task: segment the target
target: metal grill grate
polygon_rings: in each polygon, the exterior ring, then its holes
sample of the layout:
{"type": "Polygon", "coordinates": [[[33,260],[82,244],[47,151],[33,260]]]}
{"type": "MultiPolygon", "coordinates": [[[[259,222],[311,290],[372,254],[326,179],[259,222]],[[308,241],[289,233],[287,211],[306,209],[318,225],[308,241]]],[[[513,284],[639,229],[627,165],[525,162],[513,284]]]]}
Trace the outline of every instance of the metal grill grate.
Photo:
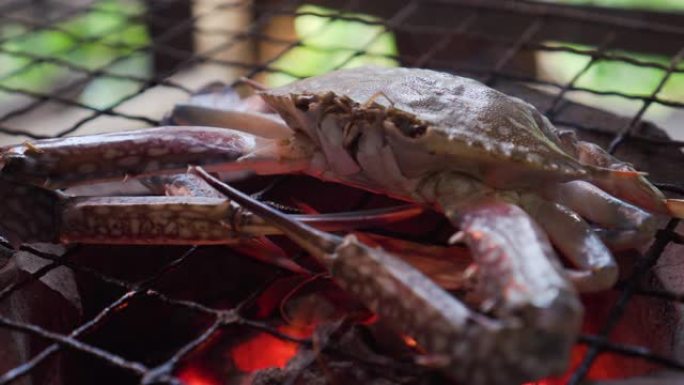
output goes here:
{"type": "MultiPolygon", "coordinates": [[[[103,2],[54,0],[0,0],[0,25],[18,25],[17,31],[0,30],[0,55],[23,63],[9,71],[0,68],[0,92],[9,102],[0,105],[0,131],[5,142],[86,133],[106,124],[109,128],[159,125],[164,110],[195,92],[200,86],[178,75],[201,64],[232,71],[235,80],[238,74],[254,78],[271,72],[298,78],[308,75],[279,67],[278,60],[298,47],[346,53],[328,69],[340,68],[361,55],[380,56],[407,66],[437,68],[477,78],[491,86],[504,89],[522,84],[543,89],[553,94],[542,109],[557,126],[575,128],[583,135],[591,135],[614,153],[630,145],[679,151],[684,142],[650,134],[643,117],[655,105],[684,110],[684,101],[664,98],[660,93],[671,78],[684,73],[682,37],[684,16],[650,14],[646,12],[593,10],[540,3],[485,0],[413,0],[404,2],[312,1],[338,11],[331,13],[297,12],[303,0],[265,1],[205,1],[209,5],[199,12],[196,2],[175,0],[136,2],[120,1],[134,6],[119,8],[101,6],[103,2]],[[364,47],[313,47],[304,36],[293,40],[267,34],[265,27],[278,18],[304,14],[324,18],[323,28],[335,21],[341,20],[381,27],[364,47]],[[648,94],[631,94],[582,86],[581,79],[594,67],[603,62],[619,62],[660,71],[662,78],[648,94]],[[568,97],[576,93],[619,98],[635,102],[638,107],[629,119],[607,119],[605,124],[578,117],[568,97]],[[587,63],[564,84],[543,78],[523,63],[526,55],[539,52],[562,52],[587,58],[587,63]],[[104,78],[130,84],[130,90],[101,105],[73,96],[89,84],[104,78]],[[70,42],[64,51],[42,54],[30,49],[16,49],[18,43],[44,32],[56,33],[70,42]],[[225,9],[243,9],[252,18],[237,30],[203,26],[200,20],[225,9]],[[43,121],[40,128],[27,127],[23,119],[49,106],[73,109],[75,118],[58,126],[43,121]],[[119,21],[91,36],[77,33],[67,23],[95,11],[119,21]],[[59,70],[67,80],[48,87],[11,83],[12,79],[47,66],[59,70]],[[274,55],[252,59],[227,57],[221,54],[248,43],[278,46],[274,55]],[[109,51],[110,60],[98,64],[82,63],[71,55],[87,46],[96,46],[109,51]],[[396,36],[400,53],[391,55],[368,52],[370,45],[388,31],[396,36]],[[125,43],[112,36],[129,27],[145,27],[151,34],[147,42],[125,43]],[[128,73],[117,66],[137,55],[154,59],[148,73],[128,73]],[[153,112],[129,107],[132,101],[155,100],[158,91],[177,95],[153,112]],[[459,41],[476,42],[487,55],[470,59],[459,41]],[[195,47],[191,37],[228,37],[207,49],[195,47]],[[638,51],[670,57],[669,62],[646,59],[629,52],[638,51]],[[549,43],[567,38],[575,31],[575,45],[549,43]],[[374,19],[358,16],[356,12],[377,15],[374,19]]],[[[270,325],[241,317],[239,307],[227,310],[208,307],[198,302],[172,298],[154,287],[169,271],[180,269],[199,249],[192,246],[145,278],[132,282],[110,276],[71,260],[78,247],[58,256],[24,245],[24,250],[48,261],[46,265],[0,291],[0,302],[62,265],[118,288],[124,293],[78,327],[64,334],[5,317],[0,317],[0,327],[39,337],[51,343],[48,347],[0,377],[0,384],[14,383],[60,351],[71,350],[95,357],[137,378],[140,383],[179,383],[173,374],[178,364],[220,329],[236,324],[258,329],[282,338],[309,344],[313,342],[284,335],[270,325]],[[213,320],[162,363],[153,367],[84,342],[81,337],[99,328],[126,308],[134,299],[148,296],[183,311],[203,314],[213,320]]],[[[676,358],[659,355],[642,346],[624,345],[609,338],[634,296],[647,296],[681,303],[684,294],[643,288],[640,284],[668,245],[684,243],[675,230],[679,221],[671,220],[660,230],[651,248],[637,260],[633,273],[618,284],[618,296],[596,334],[582,336],[578,342],[588,348],[567,384],[580,384],[600,354],[607,352],[646,360],[665,369],[684,370],[684,363],[676,358]]],[[[659,187],[666,192],[684,194],[680,181],[655,172],[659,187]]]]}

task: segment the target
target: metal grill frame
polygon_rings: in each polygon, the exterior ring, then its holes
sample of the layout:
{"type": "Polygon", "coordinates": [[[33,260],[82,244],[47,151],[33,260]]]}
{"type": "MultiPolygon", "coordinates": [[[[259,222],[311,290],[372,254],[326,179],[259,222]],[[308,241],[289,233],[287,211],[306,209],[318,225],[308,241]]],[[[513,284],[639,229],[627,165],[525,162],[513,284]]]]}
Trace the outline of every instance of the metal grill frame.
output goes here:
{"type": "MultiPolygon", "coordinates": [[[[404,2],[391,16],[380,21],[352,16],[347,13],[359,10],[361,0],[352,0],[343,4],[335,15],[306,13],[334,20],[345,20],[381,26],[382,30],[375,38],[386,32],[428,32],[442,35],[417,58],[400,54],[387,57],[412,66],[432,66],[475,75],[488,85],[493,85],[500,79],[549,86],[559,91],[550,108],[544,112],[556,124],[593,132],[602,129],[554,119],[567,93],[575,91],[614,96],[640,101],[641,107],[625,126],[618,128],[607,149],[614,153],[626,140],[682,148],[684,142],[643,136],[633,132],[653,103],[682,110],[684,102],[663,99],[658,95],[672,74],[684,73],[681,63],[684,52],[684,45],[672,56],[668,65],[636,58],[628,54],[611,52],[609,47],[621,30],[637,31],[684,37],[684,28],[638,21],[577,9],[527,2],[499,2],[491,0],[412,0],[404,2]],[[633,95],[584,88],[576,85],[584,74],[600,61],[616,61],[663,71],[663,79],[649,95],[633,95]],[[509,73],[505,68],[520,50],[572,53],[590,58],[589,62],[564,85],[509,73]],[[555,19],[571,20],[583,24],[608,26],[616,29],[601,38],[601,43],[592,49],[561,47],[532,41],[544,23],[555,19]],[[455,34],[470,36],[508,47],[492,68],[455,68],[450,62],[433,59],[435,55],[449,45],[455,34]],[[503,38],[470,31],[477,24],[479,15],[487,12],[508,12],[534,19],[518,36],[503,38]],[[436,4],[470,9],[470,15],[451,28],[409,25],[405,23],[423,4],[436,4]]],[[[136,53],[160,54],[177,59],[171,69],[145,77],[118,74],[110,71],[111,67],[128,57],[121,56],[97,68],[87,68],[63,59],[29,53],[7,52],[0,46],[0,53],[15,55],[30,60],[29,64],[0,78],[4,80],[38,64],[50,63],[85,76],[49,93],[0,86],[0,91],[34,97],[33,102],[0,116],[0,132],[32,138],[57,137],[77,133],[82,126],[102,116],[111,116],[138,121],[151,126],[160,124],[159,118],[119,112],[117,108],[127,101],[156,86],[170,87],[190,95],[194,91],[168,78],[175,73],[198,63],[209,63],[246,70],[249,78],[263,72],[283,72],[272,65],[293,47],[308,46],[304,38],[290,41],[261,33],[260,28],[276,16],[293,15],[303,0],[290,0],[253,4],[249,1],[225,0],[216,7],[249,7],[257,16],[245,31],[201,30],[194,23],[206,14],[195,15],[154,37],[152,43],[143,47],[133,47],[70,35],[78,44],[71,48],[75,50],[82,44],[97,43],[114,48],[127,48],[136,53]],[[88,110],[90,115],[54,135],[44,136],[6,126],[12,118],[28,113],[48,102],[55,102],[88,110]],[[59,96],[102,76],[139,83],[138,90],[103,109],[59,96]],[[213,58],[215,54],[245,39],[253,39],[285,45],[281,53],[259,64],[213,58]],[[201,34],[231,34],[232,39],[205,52],[188,52],[173,45],[173,37],[188,33],[201,34]]],[[[0,326],[42,338],[53,343],[23,364],[0,376],[0,385],[9,384],[31,372],[49,357],[64,349],[75,350],[103,360],[109,364],[139,377],[141,384],[158,383],[181,383],[173,374],[178,363],[220,329],[229,325],[244,325],[268,332],[280,338],[310,345],[312,341],[284,335],[268,324],[252,321],[241,316],[239,307],[228,311],[210,308],[198,303],[171,298],[151,288],[164,274],[181,266],[198,248],[193,246],[149,277],[139,282],[128,282],[102,274],[96,270],[73,263],[70,258],[78,246],[60,257],[24,245],[22,249],[50,262],[45,266],[0,291],[0,301],[58,267],[65,266],[123,289],[125,293],[92,318],[66,334],[58,334],[42,328],[0,316],[0,326]],[[161,365],[150,367],[81,341],[79,337],[101,326],[133,299],[142,296],[153,297],[170,305],[210,316],[215,321],[161,365]]],[[[599,354],[609,352],[642,359],[660,365],[665,369],[684,370],[684,362],[655,354],[644,347],[620,344],[609,340],[609,335],[620,320],[630,300],[635,294],[684,303],[684,293],[642,289],[639,285],[640,280],[655,263],[670,243],[684,244],[684,238],[674,231],[679,221],[671,220],[658,234],[650,249],[636,264],[633,274],[618,285],[619,297],[597,335],[581,335],[578,343],[588,345],[587,353],[567,384],[577,385],[585,378],[599,354]]],[[[59,31],[69,36],[69,31],[61,30],[57,23],[88,12],[95,5],[73,6],[66,0],[49,0],[64,11],[56,17],[41,22],[8,15],[4,12],[29,6],[33,3],[23,0],[0,1],[0,22],[16,22],[28,27],[24,33],[3,39],[0,43],[21,38],[37,31],[59,31]]],[[[124,13],[125,23],[165,23],[167,19],[148,10],[147,15],[124,13]]],[[[659,188],[674,193],[684,193],[682,186],[675,183],[660,183],[659,188]]],[[[175,2],[192,3],[192,0],[146,1],[152,9],[175,2]]],[[[349,58],[339,66],[364,52],[367,46],[360,50],[349,50],[349,58]]]]}

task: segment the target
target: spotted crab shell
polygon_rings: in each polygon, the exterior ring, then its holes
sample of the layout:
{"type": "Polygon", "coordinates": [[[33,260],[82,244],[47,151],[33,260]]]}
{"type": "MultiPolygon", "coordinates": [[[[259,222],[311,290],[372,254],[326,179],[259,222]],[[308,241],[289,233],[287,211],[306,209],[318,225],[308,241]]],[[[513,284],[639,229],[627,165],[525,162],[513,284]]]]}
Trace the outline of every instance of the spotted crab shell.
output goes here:
{"type": "Polygon", "coordinates": [[[524,187],[540,181],[559,182],[575,179],[585,179],[593,168],[582,164],[561,148],[561,143],[552,124],[531,105],[517,98],[506,95],[471,79],[425,69],[362,67],[342,70],[302,80],[262,93],[263,97],[291,125],[297,120],[292,117],[296,97],[332,94],[350,99],[361,109],[370,100],[390,110],[403,112],[426,124],[426,130],[410,134],[397,129],[385,129],[385,137],[392,147],[403,172],[408,177],[415,177],[440,170],[435,168],[464,172],[497,187],[524,187]]]}

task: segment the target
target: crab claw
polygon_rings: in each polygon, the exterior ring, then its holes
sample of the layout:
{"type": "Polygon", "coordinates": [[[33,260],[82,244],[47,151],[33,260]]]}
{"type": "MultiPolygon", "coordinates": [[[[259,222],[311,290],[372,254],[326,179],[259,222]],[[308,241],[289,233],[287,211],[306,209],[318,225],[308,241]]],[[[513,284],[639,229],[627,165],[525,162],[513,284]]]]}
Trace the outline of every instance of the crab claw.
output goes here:
{"type": "Polygon", "coordinates": [[[556,202],[566,207],[600,227],[599,233],[604,242],[613,249],[623,249],[640,246],[652,239],[656,229],[656,222],[654,216],[641,208],[616,198],[593,184],[582,181],[575,181],[547,187],[542,193],[549,201],[556,202]]]}
{"type": "Polygon", "coordinates": [[[653,213],[667,214],[669,213],[663,193],[648,181],[643,174],[630,168],[622,170],[605,170],[604,177],[597,178],[591,182],[607,192],[615,196],[653,213]]]}
{"type": "Polygon", "coordinates": [[[224,184],[198,167],[191,170],[237,203],[273,224],[322,262],[341,286],[355,295],[367,306],[399,330],[415,338],[430,356],[437,358],[443,372],[457,381],[480,385],[523,382],[561,372],[567,366],[567,359],[580,325],[582,309],[572,287],[563,276],[561,268],[548,241],[540,230],[520,208],[504,202],[483,202],[453,216],[466,232],[466,239],[480,268],[482,281],[479,290],[487,300],[482,304],[489,307],[495,318],[472,311],[414,268],[381,249],[370,248],[351,236],[343,238],[318,231],[292,219],[224,184]]]}
{"type": "MultiPolygon", "coordinates": [[[[514,331],[503,332],[496,344],[487,351],[482,350],[471,354],[486,355],[493,365],[518,373],[522,377],[508,380],[514,383],[560,373],[566,369],[570,352],[581,324],[583,310],[572,286],[567,279],[546,235],[523,210],[515,205],[495,199],[486,199],[456,211],[446,209],[446,215],[464,231],[466,243],[471,250],[478,267],[479,293],[484,297],[483,306],[504,323],[521,323],[514,331]]],[[[485,375],[495,377],[494,372],[485,375]]]]}
{"type": "Polygon", "coordinates": [[[521,196],[520,204],[541,226],[557,249],[570,261],[574,268],[566,270],[576,289],[581,292],[595,292],[608,289],[614,285],[618,278],[618,267],[611,253],[599,236],[577,213],[558,203],[550,202],[531,194],[521,196]]]}
{"type": "Polygon", "coordinates": [[[61,188],[86,183],[124,180],[128,178],[158,174],[184,173],[188,164],[200,164],[213,171],[238,171],[249,170],[258,173],[284,173],[300,171],[309,165],[309,155],[301,149],[290,147],[278,141],[234,130],[212,127],[170,126],[99,135],[63,138],[45,140],[28,145],[24,144],[0,148],[1,165],[0,174],[6,178],[49,188],[61,188]]]}
{"type": "Polygon", "coordinates": [[[650,212],[664,214],[668,213],[662,192],[658,189],[645,178],[646,173],[638,171],[630,164],[619,160],[599,146],[593,143],[578,140],[574,132],[566,131],[561,136],[562,145],[569,153],[574,155],[581,163],[591,167],[594,172],[590,181],[612,195],[625,200],[650,212]]]}

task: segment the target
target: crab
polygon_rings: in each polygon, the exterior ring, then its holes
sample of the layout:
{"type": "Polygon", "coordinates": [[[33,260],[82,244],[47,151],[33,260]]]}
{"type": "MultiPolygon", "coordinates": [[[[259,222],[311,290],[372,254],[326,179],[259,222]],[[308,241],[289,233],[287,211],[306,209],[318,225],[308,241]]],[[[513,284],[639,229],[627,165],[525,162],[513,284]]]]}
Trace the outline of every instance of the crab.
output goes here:
{"type": "MultiPolygon", "coordinates": [[[[20,242],[37,241],[103,243],[174,243],[193,244],[234,243],[257,236],[283,232],[320,260],[337,282],[397,330],[416,339],[431,363],[455,381],[480,385],[525,382],[564,372],[581,323],[583,309],[577,293],[611,288],[619,271],[609,248],[635,247],[652,239],[657,215],[682,217],[682,202],[666,198],[638,171],[593,144],[578,140],[571,132],[560,132],[531,105],[470,79],[423,69],[360,67],[306,79],[275,89],[257,87],[257,95],[235,102],[229,110],[190,104],[177,105],[170,118],[180,125],[117,133],[33,141],[0,149],[1,233],[20,242]],[[308,216],[286,215],[235,190],[214,175],[247,170],[260,174],[301,173],[383,194],[441,212],[459,229],[451,241],[464,243],[470,249],[475,268],[467,271],[476,277],[477,308],[464,304],[410,264],[387,251],[365,245],[354,235],[341,237],[320,230],[341,230],[351,223],[395,221],[416,214],[415,206],[360,213],[308,216]],[[139,180],[154,193],[168,196],[76,196],[82,184],[139,180]],[[563,266],[555,251],[560,251],[570,267],[563,266]]],[[[280,264],[295,270],[285,259],[280,264]]]]}

